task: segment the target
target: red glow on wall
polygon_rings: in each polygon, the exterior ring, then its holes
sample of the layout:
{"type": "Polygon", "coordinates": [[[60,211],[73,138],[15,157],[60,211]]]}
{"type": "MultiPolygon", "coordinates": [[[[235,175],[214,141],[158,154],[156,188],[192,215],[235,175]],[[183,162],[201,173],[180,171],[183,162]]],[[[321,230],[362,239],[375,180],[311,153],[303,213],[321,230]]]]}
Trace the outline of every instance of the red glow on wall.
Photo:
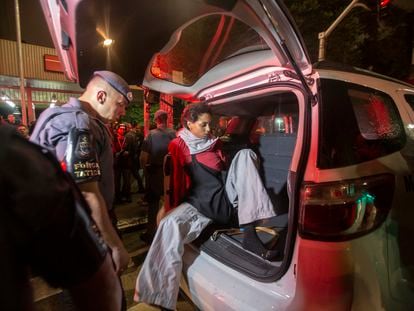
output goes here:
{"type": "Polygon", "coordinates": [[[63,68],[58,56],[45,54],[44,57],[44,70],[47,71],[55,72],[59,72],[63,73],[63,68]]]}

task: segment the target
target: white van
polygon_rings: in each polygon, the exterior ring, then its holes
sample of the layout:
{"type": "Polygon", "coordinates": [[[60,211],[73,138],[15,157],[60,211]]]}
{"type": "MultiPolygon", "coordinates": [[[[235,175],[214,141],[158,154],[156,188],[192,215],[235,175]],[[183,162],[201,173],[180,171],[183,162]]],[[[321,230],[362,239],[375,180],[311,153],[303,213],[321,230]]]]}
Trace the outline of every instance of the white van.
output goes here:
{"type": "Polygon", "coordinates": [[[231,231],[206,231],[205,235],[185,249],[182,288],[199,310],[411,310],[414,305],[414,251],[410,240],[414,230],[414,87],[404,83],[360,69],[323,63],[312,65],[293,22],[282,2],[277,0],[165,0],[161,1],[41,0],[53,39],[68,77],[83,85],[93,71],[106,68],[116,72],[132,83],[189,101],[206,101],[215,115],[228,117],[228,127],[223,138],[226,150],[230,155],[241,148],[250,147],[261,157],[261,174],[279,216],[266,226],[277,229],[278,240],[261,233],[281,255],[274,261],[267,261],[243,249],[240,244],[240,236],[231,231]],[[115,43],[108,49],[101,44],[107,36],[115,43]]]}

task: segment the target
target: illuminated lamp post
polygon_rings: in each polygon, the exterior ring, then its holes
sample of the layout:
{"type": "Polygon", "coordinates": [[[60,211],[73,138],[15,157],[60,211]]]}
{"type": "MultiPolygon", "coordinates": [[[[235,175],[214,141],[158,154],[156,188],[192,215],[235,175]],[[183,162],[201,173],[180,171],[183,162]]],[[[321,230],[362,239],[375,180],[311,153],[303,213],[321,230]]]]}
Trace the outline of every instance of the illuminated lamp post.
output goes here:
{"type": "Polygon", "coordinates": [[[115,41],[113,39],[106,37],[105,36],[103,43],[103,47],[106,48],[106,67],[110,69],[111,69],[112,65],[111,60],[111,48],[115,41]]]}
{"type": "Polygon", "coordinates": [[[329,36],[333,31],[339,24],[349,13],[353,8],[357,7],[361,7],[367,10],[371,10],[370,9],[367,5],[358,2],[361,0],[353,0],[344,10],[338,17],[329,27],[328,29],[318,34],[319,42],[319,46],[318,61],[322,61],[325,60],[326,48],[327,40],[329,36]]]}
{"type": "Polygon", "coordinates": [[[19,65],[20,85],[21,106],[22,116],[22,123],[27,126],[27,113],[25,97],[25,88],[23,60],[22,49],[21,35],[20,20],[20,15],[19,4],[18,0],[15,0],[15,7],[16,29],[17,38],[18,58],[19,65]]]}

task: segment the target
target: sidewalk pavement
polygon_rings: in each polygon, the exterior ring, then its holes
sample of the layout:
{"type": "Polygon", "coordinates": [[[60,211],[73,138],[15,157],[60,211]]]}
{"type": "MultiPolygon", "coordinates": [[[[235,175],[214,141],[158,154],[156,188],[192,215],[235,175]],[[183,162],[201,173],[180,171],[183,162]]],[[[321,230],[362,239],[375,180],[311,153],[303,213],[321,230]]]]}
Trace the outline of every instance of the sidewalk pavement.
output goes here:
{"type": "Polygon", "coordinates": [[[139,229],[144,229],[147,222],[147,211],[148,205],[143,199],[144,195],[136,193],[132,195],[132,201],[114,205],[114,210],[118,220],[117,227],[120,232],[131,231],[139,229]]]}

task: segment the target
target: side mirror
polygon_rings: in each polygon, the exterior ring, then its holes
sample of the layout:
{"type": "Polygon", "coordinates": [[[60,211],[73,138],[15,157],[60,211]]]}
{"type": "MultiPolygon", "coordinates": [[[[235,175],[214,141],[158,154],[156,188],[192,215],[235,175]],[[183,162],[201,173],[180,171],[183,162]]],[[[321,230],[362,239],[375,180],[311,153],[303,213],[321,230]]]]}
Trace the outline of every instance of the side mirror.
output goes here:
{"type": "Polygon", "coordinates": [[[160,93],[156,91],[152,90],[148,90],[144,91],[144,99],[147,103],[152,104],[158,104],[160,101],[160,93]]]}

